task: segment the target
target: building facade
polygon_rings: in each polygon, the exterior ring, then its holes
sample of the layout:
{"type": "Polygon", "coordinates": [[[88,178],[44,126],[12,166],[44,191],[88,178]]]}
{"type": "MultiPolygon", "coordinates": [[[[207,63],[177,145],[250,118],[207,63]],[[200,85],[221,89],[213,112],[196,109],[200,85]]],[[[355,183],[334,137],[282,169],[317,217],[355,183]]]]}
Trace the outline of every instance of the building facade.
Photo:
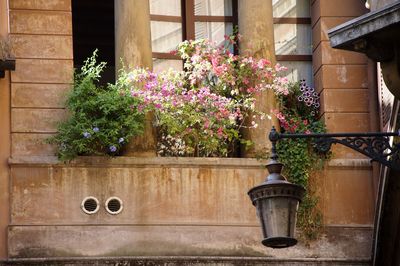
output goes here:
{"type": "MultiPolygon", "coordinates": [[[[260,244],[261,234],[254,210],[247,196],[247,191],[265,178],[266,170],[260,167],[263,163],[253,158],[172,158],[155,156],[151,127],[146,130],[146,138],[136,142],[136,153],[111,160],[99,157],[82,157],[68,164],[58,163],[54,147],[43,141],[55,133],[57,122],[66,117],[64,105],[65,96],[71,85],[74,69],[96,48],[100,48],[100,59],[108,61],[111,68],[106,74],[108,80],[113,80],[120,58],[128,65],[152,67],[159,70],[168,66],[181,67],[181,63],[169,52],[180,40],[207,37],[219,41],[237,25],[249,41],[260,41],[260,52],[253,46],[249,48],[252,53],[268,57],[289,67],[288,77],[295,79],[305,78],[317,89],[322,101],[321,116],[330,132],[366,132],[382,130],[377,89],[376,64],[360,53],[331,49],[327,33],[328,29],[368,12],[361,0],[264,1],[196,1],[192,0],[170,1],[120,0],[110,1],[38,0],[0,0],[0,37],[10,36],[16,60],[16,71],[7,71],[0,83],[0,259],[8,263],[25,262],[38,263],[44,258],[54,261],[105,258],[118,260],[138,258],[162,263],[170,261],[200,263],[245,263],[281,265],[370,265],[376,194],[379,178],[379,167],[364,157],[344,147],[334,147],[334,156],[322,172],[314,176],[325,228],[322,238],[310,243],[301,243],[287,250],[268,249],[260,244]],[[100,210],[92,215],[82,211],[81,204],[89,197],[97,198],[100,210]],[[111,197],[119,198],[124,209],[116,215],[104,206],[111,197]]],[[[264,125],[252,139],[262,142],[271,125],[264,125]]]]}

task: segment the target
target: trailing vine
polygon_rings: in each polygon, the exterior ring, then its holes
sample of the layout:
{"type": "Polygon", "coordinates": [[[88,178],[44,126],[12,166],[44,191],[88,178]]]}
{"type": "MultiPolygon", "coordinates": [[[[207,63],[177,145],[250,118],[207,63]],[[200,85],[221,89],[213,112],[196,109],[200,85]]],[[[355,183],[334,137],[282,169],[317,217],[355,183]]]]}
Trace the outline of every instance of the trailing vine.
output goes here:
{"type": "MultiPolygon", "coordinates": [[[[303,233],[305,240],[312,240],[317,238],[321,232],[323,221],[322,213],[318,208],[318,197],[316,192],[316,188],[311,179],[311,175],[316,171],[322,169],[325,161],[328,157],[326,154],[319,154],[313,148],[312,140],[302,139],[282,139],[277,144],[277,150],[280,161],[286,166],[283,170],[285,176],[292,182],[301,185],[306,188],[307,193],[299,207],[298,218],[298,224],[303,233]]],[[[326,133],[326,128],[324,124],[320,119],[318,110],[320,106],[318,93],[312,88],[306,85],[305,80],[291,84],[287,95],[277,95],[279,110],[275,110],[275,114],[280,123],[282,133],[326,133]]]]}

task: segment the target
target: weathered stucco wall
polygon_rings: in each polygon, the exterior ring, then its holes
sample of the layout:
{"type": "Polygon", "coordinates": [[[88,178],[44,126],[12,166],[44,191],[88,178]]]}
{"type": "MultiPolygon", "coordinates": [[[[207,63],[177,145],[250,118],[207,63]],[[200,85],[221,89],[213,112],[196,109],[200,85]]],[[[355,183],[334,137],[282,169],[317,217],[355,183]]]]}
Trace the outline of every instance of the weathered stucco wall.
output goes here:
{"type": "Polygon", "coordinates": [[[13,258],[35,257],[102,256],[265,256],[284,259],[293,258],[329,258],[368,259],[371,242],[371,230],[367,228],[328,228],[322,238],[308,247],[302,242],[296,247],[285,250],[275,250],[266,248],[260,244],[261,234],[255,211],[247,195],[247,191],[265,178],[266,172],[262,162],[252,159],[182,158],[133,158],[125,157],[114,159],[95,157],[82,158],[69,165],[55,164],[55,158],[11,159],[11,224],[9,228],[9,255],[13,258]],[[99,199],[101,206],[99,213],[91,215],[85,214],[79,206],[86,196],[94,196],[99,199]],[[119,215],[109,215],[104,209],[104,201],[111,196],[118,196],[123,202],[124,208],[119,215]]]}

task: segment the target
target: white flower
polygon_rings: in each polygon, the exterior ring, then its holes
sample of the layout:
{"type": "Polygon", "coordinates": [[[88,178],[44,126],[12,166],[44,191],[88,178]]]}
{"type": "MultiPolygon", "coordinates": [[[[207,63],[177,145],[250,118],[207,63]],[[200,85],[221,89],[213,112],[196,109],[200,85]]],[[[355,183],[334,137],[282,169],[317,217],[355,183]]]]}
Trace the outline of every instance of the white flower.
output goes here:
{"type": "Polygon", "coordinates": [[[236,122],[236,116],[234,114],[230,114],[229,117],[230,123],[235,124],[236,122]]]}

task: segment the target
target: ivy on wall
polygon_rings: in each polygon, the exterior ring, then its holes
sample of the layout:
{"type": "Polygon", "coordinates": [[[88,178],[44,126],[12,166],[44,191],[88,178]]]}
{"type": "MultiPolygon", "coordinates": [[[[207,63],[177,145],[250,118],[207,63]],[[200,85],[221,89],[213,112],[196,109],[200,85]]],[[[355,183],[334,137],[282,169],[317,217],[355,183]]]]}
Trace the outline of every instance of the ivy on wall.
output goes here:
{"type": "MultiPolygon", "coordinates": [[[[290,182],[303,186],[307,192],[300,206],[298,214],[298,224],[303,233],[305,240],[312,240],[317,238],[322,229],[323,219],[321,211],[318,208],[318,197],[316,192],[316,188],[311,179],[312,173],[322,169],[325,161],[329,158],[329,154],[321,154],[316,152],[313,147],[313,143],[311,139],[282,139],[277,144],[277,150],[280,161],[285,165],[283,172],[290,182]]],[[[319,109],[320,105],[318,93],[312,88],[306,85],[305,79],[299,82],[291,84],[287,95],[277,95],[279,109],[274,112],[280,123],[282,133],[303,133],[307,134],[314,133],[325,133],[326,129],[325,125],[319,118],[319,109]]]]}

